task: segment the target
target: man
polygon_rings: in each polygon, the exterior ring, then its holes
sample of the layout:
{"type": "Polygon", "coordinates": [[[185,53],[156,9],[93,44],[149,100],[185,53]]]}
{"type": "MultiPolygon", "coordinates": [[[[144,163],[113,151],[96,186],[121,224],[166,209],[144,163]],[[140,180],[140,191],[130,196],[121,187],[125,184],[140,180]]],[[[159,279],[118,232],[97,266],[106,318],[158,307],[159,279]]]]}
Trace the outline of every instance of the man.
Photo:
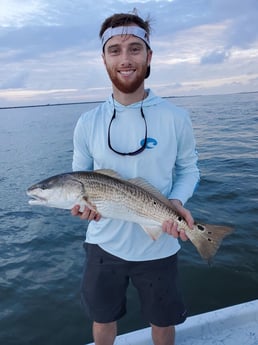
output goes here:
{"type": "MultiPolygon", "coordinates": [[[[160,98],[144,87],[144,80],[149,76],[152,54],[149,37],[150,31],[149,22],[134,14],[116,14],[104,20],[100,32],[103,50],[102,57],[112,84],[113,93],[107,101],[96,108],[82,115],[77,123],[74,134],[73,170],[113,169],[125,178],[142,177],[156,187],[169,199],[174,207],[186,220],[189,226],[193,227],[193,219],[189,211],[182,206],[191,197],[199,178],[195,145],[191,123],[187,112],[160,98]]],[[[152,337],[155,345],[174,345],[175,325],[183,322],[186,318],[186,312],[178,285],[177,276],[177,253],[180,248],[177,237],[187,241],[186,234],[178,229],[176,223],[168,219],[163,225],[164,234],[156,241],[151,240],[137,224],[115,220],[101,218],[100,214],[86,208],[83,213],[79,213],[79,207],[74,206],[72,214],[90,221],[86,236],[86,260],[82,288],[82,299],[89,317],[93,320],[93,336],[96,345],[113,345],[117,331],[117,321],[126,313],[126,290],[130,280],[139,293],[143,315],[152,327],[152,337]]]]}

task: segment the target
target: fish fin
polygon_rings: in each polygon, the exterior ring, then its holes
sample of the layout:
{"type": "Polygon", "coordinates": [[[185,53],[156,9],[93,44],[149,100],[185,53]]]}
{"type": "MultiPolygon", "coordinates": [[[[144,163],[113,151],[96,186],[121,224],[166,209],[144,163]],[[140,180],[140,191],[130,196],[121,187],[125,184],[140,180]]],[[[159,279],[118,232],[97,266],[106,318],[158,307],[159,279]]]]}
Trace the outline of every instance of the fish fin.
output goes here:
{"type": "Polygon", "coordinates": [[[193,230],[187,231],[187,235],[191,241],[196,247],[202,258],[210,263],[212,258],[216,253],[224,237],[230,234],[233,230],[233,228],[225,226],[214,225],[206,224],[195,224],[193,230]]]}
{"type": "Polygon", "coordinates": [[[157,240],[160,236],[162,233],[162,228],[159,226],[145,226],[141,225],[141,226],[146,233],[154,240],[157,240]]]}
{"type": "Polygon", "coordinates": [[[128,182],[137,186],[145,190],[149,193],[150,193],[158,199],[163,203],[172,208],[174,208],[173,207],[169,200],[158,190],[151,184],[144,179],[142,178],[135,178],[127,180],[128,182]]]}
{"type": "Polygon", "coordinates": [[[164,203],[170,207],[173,207],[169,200],[161,193],[151,184],[144,179],[140,177],[128,179],[123,178],[120,174],[111,169],[99,169],[94,171],[94,172],[105,175],[122,180],[128,182],[137,186],[145,190],[153,195],[163,203],[164,203]]]}
{"type": "Polygon", "coordinates": [[[115,171],[111,169],[100,169],[96,170],[93,172],[108,176],[119,179],[124,180],[122,176],[120,175],[115,171]]]}
{"type": "Polygon", "coordinates": [[[151,184],[144,179],[140,177],[128,179],[124,179],[123,177],[113,170],[111,169],[99,169],[94,171],[94,172],[109,176],[118,179],[128,182],[137,186],[141,188],[150,193],[163,203],[172,208],[174,208],[173,207],[169,200],[156,188],[151,184]]]}
{"type": "Polygon", "coordinates": [[[99,169],[94,171],[94,172],[105,175],[115,178],[125,181],[126,181],[139,187],[145,190],[153,195],[162,202],[166,204],[170,207],[173,207],[169,200],[161,193],[151,184],[144,179],[140,177],[128,179],[123,178],[122,176],[115,171],[111,169],[99,169]]]}

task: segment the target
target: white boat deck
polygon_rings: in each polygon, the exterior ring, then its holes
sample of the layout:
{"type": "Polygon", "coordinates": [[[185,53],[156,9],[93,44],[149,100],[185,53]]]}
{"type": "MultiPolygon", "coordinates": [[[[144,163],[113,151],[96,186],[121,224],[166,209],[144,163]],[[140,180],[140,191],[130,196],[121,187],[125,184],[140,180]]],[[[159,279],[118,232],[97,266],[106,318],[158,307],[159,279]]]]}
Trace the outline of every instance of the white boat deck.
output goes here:
{"type": "MultiPolygon", "coordinates": [[[[189,317],[183,324],[176,327],[176,345],[258,345],[258,299],[250,302],[245,303],[189,317]]],[[[115,345],[149,345],[153,344],[150,333],[150,328],[144,328],[146,329],[139,330],[118,336],[115,341],[115,345]]]]}

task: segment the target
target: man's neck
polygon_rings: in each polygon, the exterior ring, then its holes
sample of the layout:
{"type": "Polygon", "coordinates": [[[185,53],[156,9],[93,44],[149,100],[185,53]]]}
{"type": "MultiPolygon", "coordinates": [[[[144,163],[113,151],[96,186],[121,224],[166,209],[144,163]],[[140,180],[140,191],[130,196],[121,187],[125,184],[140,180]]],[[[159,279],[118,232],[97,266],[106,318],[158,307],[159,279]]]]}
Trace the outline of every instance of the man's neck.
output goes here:
{"type": "Polygon", "coordinates": [[[142,101],[145,97],[146,99],[146,93],[144,89],[144,85],[141,86],[141,87],[134,92],[132,93],[124,93],[113,87],[113,96],[116,101],[123,105],[129,105],[138,102],[142,101]]]}

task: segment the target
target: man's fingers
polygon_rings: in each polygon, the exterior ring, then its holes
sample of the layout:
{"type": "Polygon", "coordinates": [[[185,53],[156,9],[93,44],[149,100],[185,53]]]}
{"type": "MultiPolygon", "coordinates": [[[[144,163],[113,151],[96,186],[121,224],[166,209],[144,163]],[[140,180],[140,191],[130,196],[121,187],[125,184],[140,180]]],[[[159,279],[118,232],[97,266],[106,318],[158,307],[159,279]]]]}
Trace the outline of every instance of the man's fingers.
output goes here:
{"type": "Polygon", "coordinates": [[[80,212],[80,207],[78,204],[71,209],[71,214],[74,216],[78,216],[81,218],[79,219],[91,221],[92,220],[99,221],[101,217],[101,215],[95,211],[90,209],[87,207],[84,208],[83,212],[80,212]]]}
{"type": "Polygon", "coordinates": [[[177,238],[181,237],[179,238],[183,241],[187,241],[188,239],[188,238],[184,230],[179,228],[178,224],[172,220],[168,220],[164,222],[162,227],[163,231],[176,238],[177,238]]]}
{"type": "Polygon", "coordinates": [[[80,217],[81,219],[86,220],[90,220],[88,221],[94,220],[95,216],[96,216],[96,212],[89,209],[90,208],[85,207],[85,208],[80,217]]]}
{"type": "Polygon", "coordinates": [[[80,212],[79,213],[80,207],[79,205],[75,205],[71,210],[71,214],[74,216],[78,216],[80,212]]]}
{"type": "Polygon", "coordinates": [[[186,235],[185,231],[181,229],[180,232],[180,239],[183,241],[187,241],[188,240],[188,236],[186,235]]]}
{"type": "Polygon", "coordinates": [[[172,237],[178,238],[179,236],[178,227],[177,223],[172,220],[168,220],[164,222],[162,227],[164,232],[169,233],[167,234],[174,236],[172,237]]]}

